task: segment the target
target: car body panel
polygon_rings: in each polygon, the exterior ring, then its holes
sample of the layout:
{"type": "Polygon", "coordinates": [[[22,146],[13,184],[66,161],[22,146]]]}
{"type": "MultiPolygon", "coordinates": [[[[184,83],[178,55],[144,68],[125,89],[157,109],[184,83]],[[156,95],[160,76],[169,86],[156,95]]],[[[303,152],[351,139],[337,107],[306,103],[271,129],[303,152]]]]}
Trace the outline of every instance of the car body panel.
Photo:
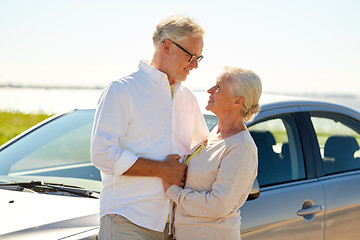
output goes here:
{"type": "Polygon", "coordinates": [[[324,187],[324,192],[327,200],[326,203],[326,231],[325,238],[326,240],[349,239],[360,239],[360,192],[359,188],[360,184],[360,171],[356,171],[349,173],[342,173],[320,178],[320,180],[324,187]]]}
{"type": "Polygon", "coordinates": [[[0,231],[1,239],[18,239],[22,236],[30,238],[33,233],[37,239],[57,239],[70,235],[76,232],[84,232],[98,227],[99,223],[99,200],[97,199],[62,196],[44,194],[40,194],[33,192],[24,192],[5,190],[0,190],[1,201],[0,208],[1,216],[7,216],[0,218],[0,231]],[[81,218],[77,225],[75,220],[81,218]],[[46,233],[51,233],[51,238],[46,233]]]}
{"type": "Polygon", "coordinates": [[[302,216],[298,216],[297,212],[302,209],[303,205],[306,201],[310,201],[317,205],[325,205],[323,190],[321,185],[318,181],[300,181],[299,183],[283,184],[282,186],[262,188],[260,198],[246,202],[241,208],[241,231],[243,240],[258,239],[269,239],[273,240],[290,239],[294,240],[303,239],[305,235],[307,239],[322,239],[324,232],[324,215],[325,211],[321,211],[313,216],[307,216],[311,220],[307,220],[302,216]]]}

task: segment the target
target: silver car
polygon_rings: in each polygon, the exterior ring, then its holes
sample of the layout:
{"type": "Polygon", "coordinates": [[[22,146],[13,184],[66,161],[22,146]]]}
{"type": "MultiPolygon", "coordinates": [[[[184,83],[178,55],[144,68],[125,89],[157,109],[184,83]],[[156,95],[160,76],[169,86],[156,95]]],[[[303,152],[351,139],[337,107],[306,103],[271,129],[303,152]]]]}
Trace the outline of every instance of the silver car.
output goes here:
{"type": "MultiPolygon", "coordinates": [[[[252,122],[247,125],[258,147],[259,159],[258,177],[248,200],[241,209],[242,222],[241,229],[243,240],[258,239],[317,239],[356,239],[360,238],[360,173],[360,113],[345,107],[325,102],[269,95],[263,95],[261,111],[252,122]]],[[[0,148],[0,207],[2,215],[0,222],[0,239],[95,239],[98,230],[99,216],[98,196],[101,186],[100,173],[90,162],[90,139],[94,110],[74,110],[76,111],[54,117],[29,130],[0,148]]],[[[217,123],[217,117],[206,112],[205,117],[210,131],[217,123]]]]}

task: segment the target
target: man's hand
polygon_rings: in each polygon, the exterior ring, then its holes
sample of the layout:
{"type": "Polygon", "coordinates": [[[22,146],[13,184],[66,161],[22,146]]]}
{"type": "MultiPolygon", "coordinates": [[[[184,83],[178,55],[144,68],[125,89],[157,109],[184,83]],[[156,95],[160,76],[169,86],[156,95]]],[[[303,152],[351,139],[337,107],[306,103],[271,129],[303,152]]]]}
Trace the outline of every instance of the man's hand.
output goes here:
{"type": "Polygon", "coordinates": [[[185,177],[186,173],[187,165],[179,163],[180,156],[176,154],[170,154],[162,163],[162,169],[160,177],[165,181],[171,185],[172,184],[176,185],[181,187],[184,186],[185,177]]]}

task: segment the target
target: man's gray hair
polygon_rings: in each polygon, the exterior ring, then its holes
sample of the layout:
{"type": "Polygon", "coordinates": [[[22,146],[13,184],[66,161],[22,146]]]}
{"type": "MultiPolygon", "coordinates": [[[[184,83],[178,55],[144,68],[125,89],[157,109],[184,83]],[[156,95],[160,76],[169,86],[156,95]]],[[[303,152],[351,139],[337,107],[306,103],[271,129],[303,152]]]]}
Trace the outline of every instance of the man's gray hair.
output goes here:
{"type": "Polygon", "coordinates": [[[175,41],[180,41],[184,38],[188,36],[195,37],[199,36],[203,37],[205,33],[205,29],[192,19],[186,16],[176,15],[172,15],[167,17],[160,21],[155,30],[153,35],[153,39],[154,47],[168,39],[175,41]]]}

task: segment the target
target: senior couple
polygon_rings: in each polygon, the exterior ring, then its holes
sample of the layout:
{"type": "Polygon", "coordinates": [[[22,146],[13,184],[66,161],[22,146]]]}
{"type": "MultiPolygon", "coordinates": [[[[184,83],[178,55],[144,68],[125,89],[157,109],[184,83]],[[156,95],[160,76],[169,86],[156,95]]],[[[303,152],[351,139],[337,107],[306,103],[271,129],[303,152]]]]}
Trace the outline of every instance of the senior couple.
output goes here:
{"type": "Polygon", "coordinates": [[[140,61],[138,68],[135,72],[110,84],[100,97],[94,121],[91,146],[92,163],[101,171],[102,181],[102,190],[100,200],[100,226],[99,239],[227,239],[240,239],[240,208],[246,200],[257,174],[257,148],[244,123],[252,118],[259,110],[259,100],[262,90],[260,78],[251,71],[238,68],[228,67],[217,77],[215,85],[208,90],[209,98],[206,109],[213,112],[218,118],[218,126],[210,135],[194,94],[181,84],[192,70],[197,68],[202,56],[204,30],[197,22],[185,16],[171,16],[160,21],[152,37],[155,49],[151,62],[140,61]]]}

